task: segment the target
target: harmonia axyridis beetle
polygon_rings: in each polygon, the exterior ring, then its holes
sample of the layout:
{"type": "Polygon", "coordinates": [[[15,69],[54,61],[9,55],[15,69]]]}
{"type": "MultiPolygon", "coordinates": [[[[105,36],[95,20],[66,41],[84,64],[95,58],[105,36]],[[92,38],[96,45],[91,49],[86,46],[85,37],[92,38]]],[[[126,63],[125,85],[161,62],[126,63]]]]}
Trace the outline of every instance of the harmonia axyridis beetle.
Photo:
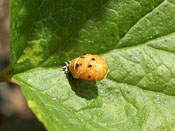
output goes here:
{"type": "Polygon", "coordinates": [[[86,55],[78,57],[69,62],[66,62],[66,66],[64,68],[66,73],[70,72],[74,78],[86,80],[93,82],[99,81],[103,79],[107,74],[108,72],[108,68],[106,60],[97,55],[86,54],[86,55]]]}

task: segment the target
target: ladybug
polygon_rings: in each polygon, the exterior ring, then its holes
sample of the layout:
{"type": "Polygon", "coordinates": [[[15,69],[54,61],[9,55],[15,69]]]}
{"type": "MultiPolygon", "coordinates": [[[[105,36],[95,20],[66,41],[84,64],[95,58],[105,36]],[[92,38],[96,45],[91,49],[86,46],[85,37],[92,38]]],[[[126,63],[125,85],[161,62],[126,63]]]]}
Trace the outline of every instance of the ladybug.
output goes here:
{"type": "Polygon", "coordinates": [[[65,65],[64,69],[66,73],[71,73],[73,77],[73,78],[87,80],[91,82],[94,82],[102,80],[107,74],[108,70],[107,62],[104,59],[97,55],[86,54],[86,55],[81,56],[76,58],[69,62],[66,62],[66,67],[65,65]]]}

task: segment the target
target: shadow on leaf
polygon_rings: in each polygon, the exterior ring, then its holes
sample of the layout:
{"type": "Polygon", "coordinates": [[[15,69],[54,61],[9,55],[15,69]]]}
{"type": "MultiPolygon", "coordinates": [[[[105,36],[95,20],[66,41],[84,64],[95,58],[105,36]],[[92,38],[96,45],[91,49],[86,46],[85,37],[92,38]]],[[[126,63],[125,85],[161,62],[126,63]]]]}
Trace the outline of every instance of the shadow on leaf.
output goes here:
{"type": "Polygon", "coordinates": [[[77,95],[88,100],[95,99],[97,98],[98,94],[98,90],[97,86],[95,82],[89,82],[85,80],[74,79],[72,76],[73,75],[67,74],[67,78],[69,82],[69,85],[70,83],[72,89],[76,94],[77,95]]]}

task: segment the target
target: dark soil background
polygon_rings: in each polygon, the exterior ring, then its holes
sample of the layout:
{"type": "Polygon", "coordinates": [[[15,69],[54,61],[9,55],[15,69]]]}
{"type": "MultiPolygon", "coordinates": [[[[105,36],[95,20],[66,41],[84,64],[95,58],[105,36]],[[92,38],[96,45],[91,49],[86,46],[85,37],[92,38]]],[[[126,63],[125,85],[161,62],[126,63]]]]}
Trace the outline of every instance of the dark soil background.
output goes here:
{"type": "MultiPolygon", "coordinates": [[[[41,131],[45,130],[42,124],[38,121],[34,115],[27,106],[26,101],[21,91],[19,86],[9,83],[0,83],[0,131],[41,131]]],[[[0,0],[0,72],[1,72],[8,66],[10,62],[9,43],[9,0],[0,0]]]]}

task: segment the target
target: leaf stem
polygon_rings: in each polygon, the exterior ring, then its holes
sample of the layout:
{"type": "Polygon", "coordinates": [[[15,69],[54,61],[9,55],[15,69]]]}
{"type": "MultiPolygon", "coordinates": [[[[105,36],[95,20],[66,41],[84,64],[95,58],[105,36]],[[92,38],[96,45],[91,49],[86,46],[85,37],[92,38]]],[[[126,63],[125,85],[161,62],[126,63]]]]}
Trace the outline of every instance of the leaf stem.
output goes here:
{"type": "Polygon", "coordinates": [[[11,78],[7,76],[0,76],[0,82],[11,82],[11,78]]]}
{"type": "Polygon", "coordinates": [[[9,65],[0,75],[0,82],[10,82],[14,83],[11,81],[12,75],[13,74],[8,74],[9,72],[9,70],[13,69],[11,68],[12,66],[10,63],[9,65]]]}

